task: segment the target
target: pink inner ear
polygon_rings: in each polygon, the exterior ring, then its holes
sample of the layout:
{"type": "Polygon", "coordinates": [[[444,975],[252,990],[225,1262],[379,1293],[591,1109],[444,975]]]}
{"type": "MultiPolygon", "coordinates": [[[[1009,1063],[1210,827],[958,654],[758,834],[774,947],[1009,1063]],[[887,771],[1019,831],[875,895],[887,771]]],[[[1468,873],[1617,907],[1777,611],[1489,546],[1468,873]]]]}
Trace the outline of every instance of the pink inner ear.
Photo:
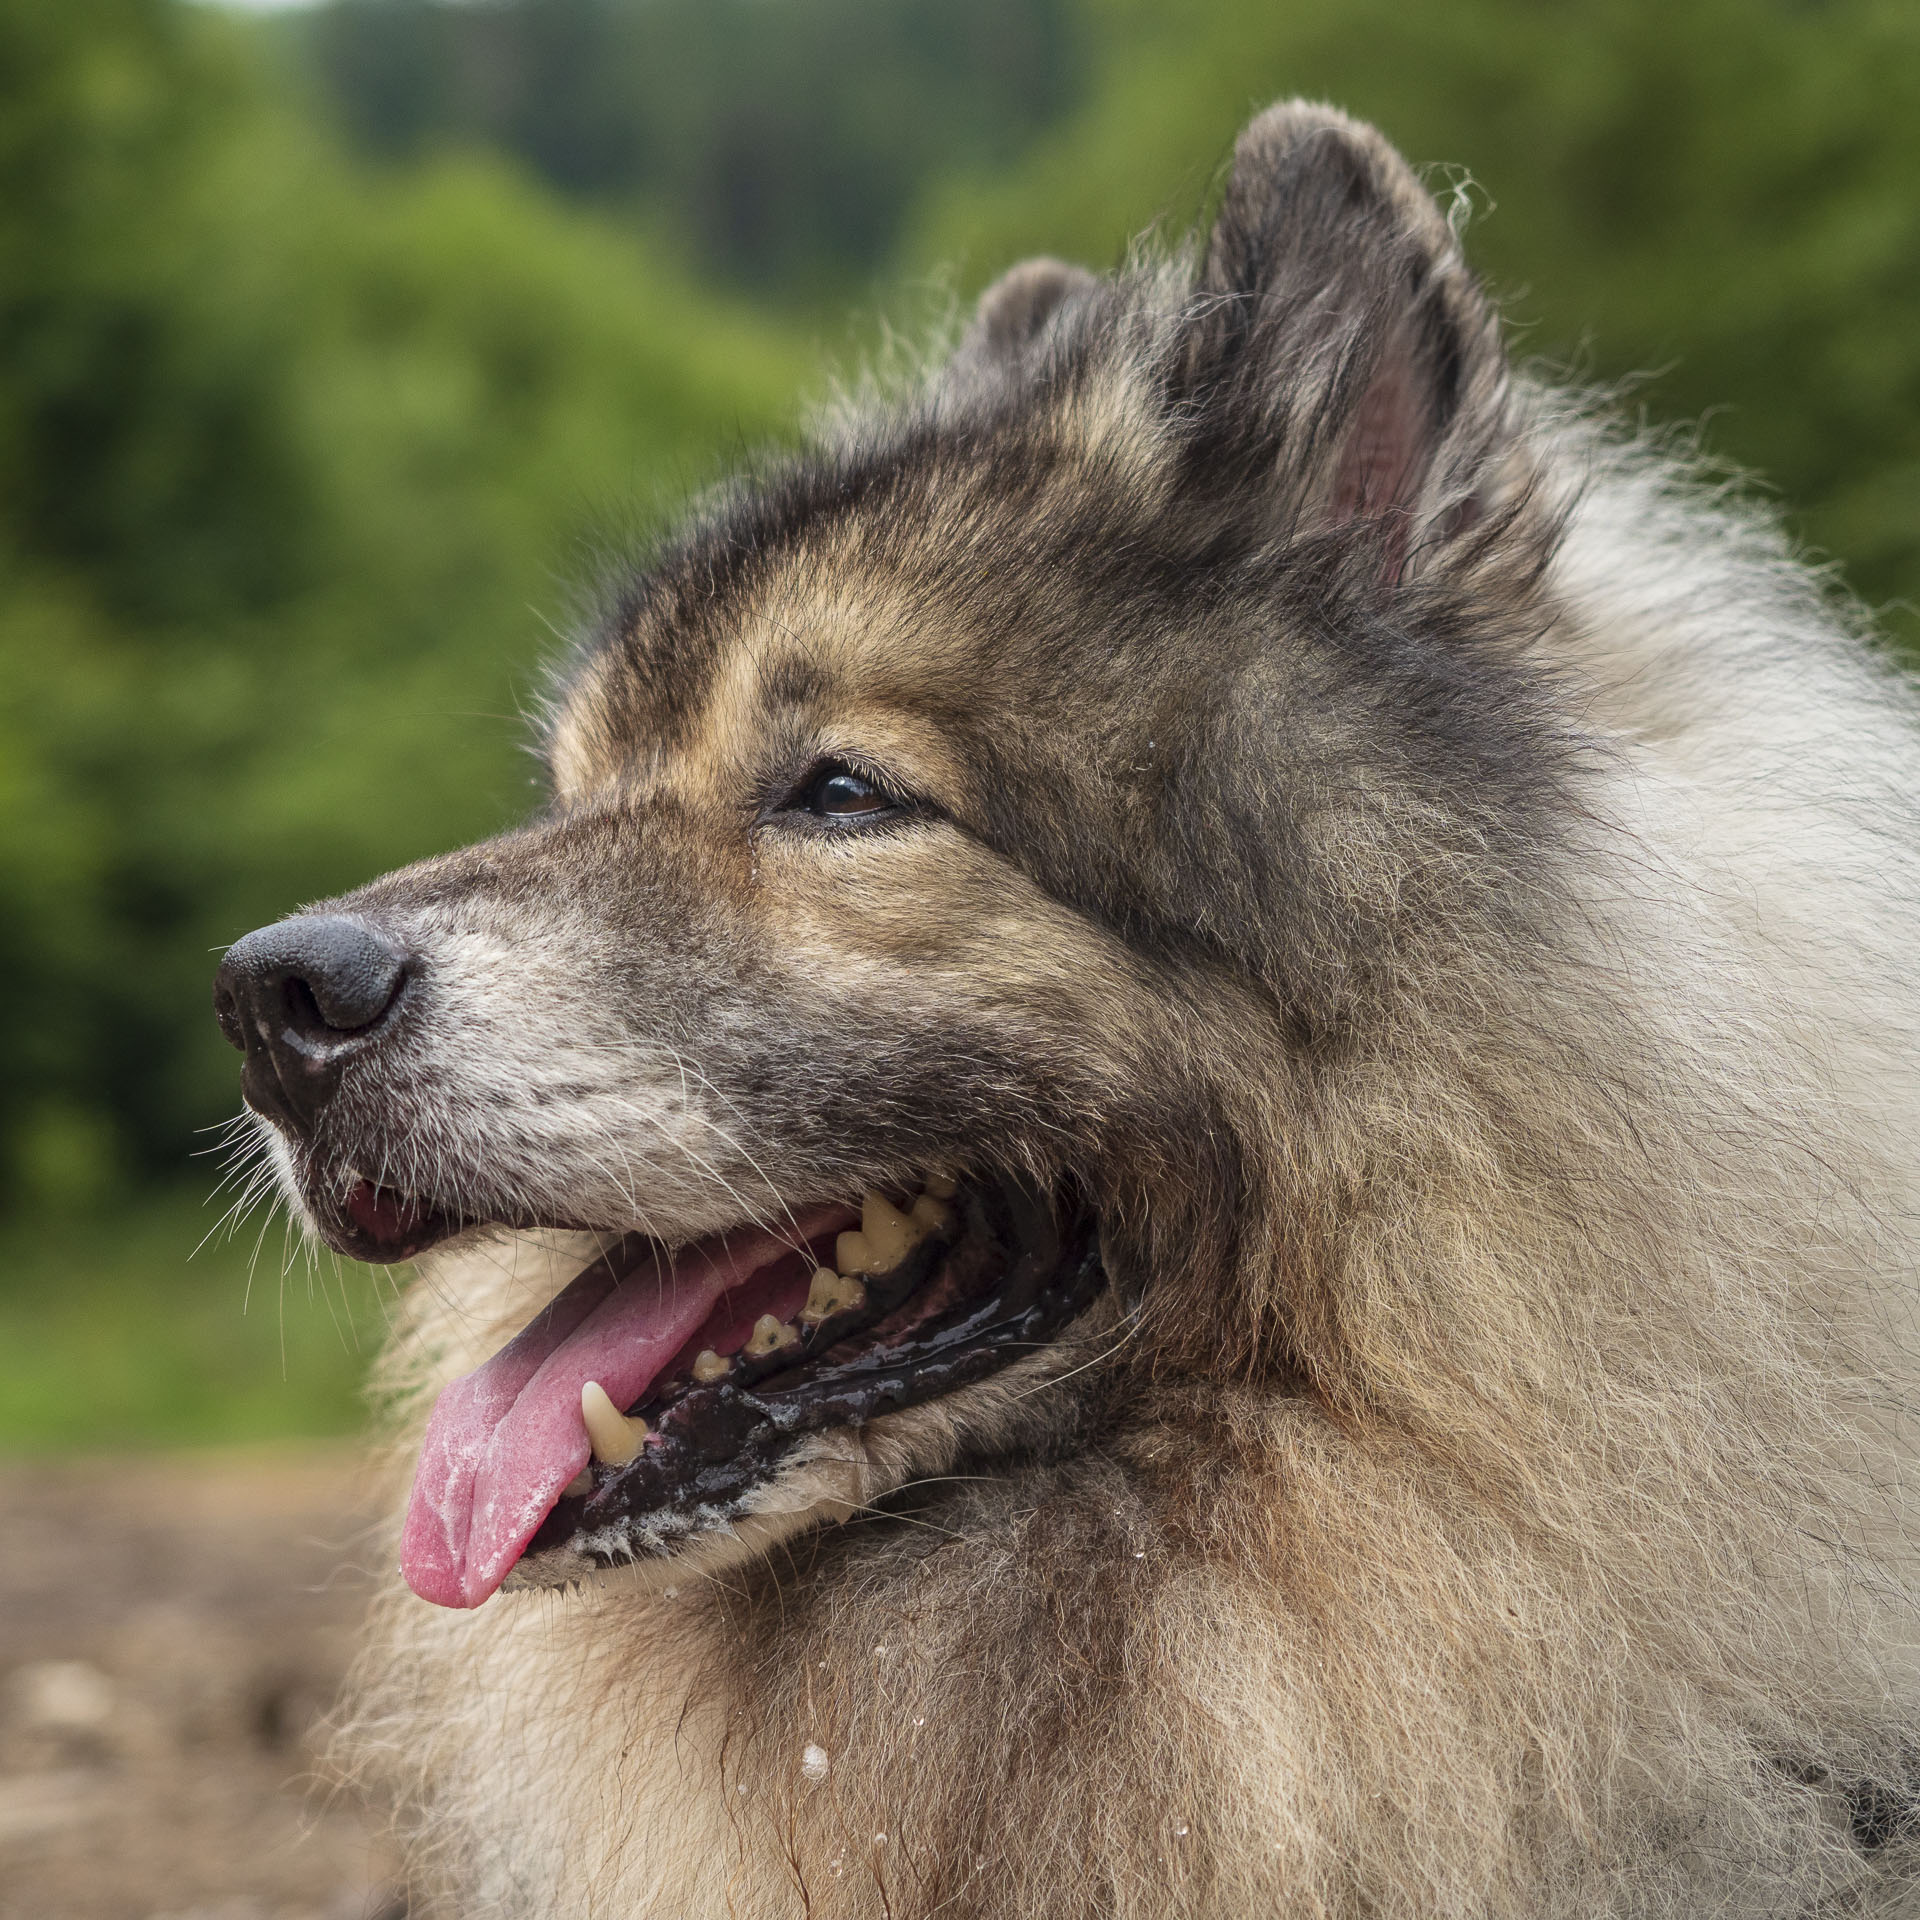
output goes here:
{"type": "Polygon", "coordinates": [[[1331,525],[1339,528],[1360,519],[1392,516],[1385,531],[1388,581],[1398,580],[1404,564],[1410,528],[1410,512],[1427,451],[1421,440],[1426,411],[1421,390],[1407,361],[1395,353],[1374,379],[1358,405],[1341,450],[1332,498],[1331,525]]]}
{"type": "Polygon", "coordinates": [[[1412,504],[1410,498],[1416,462],[1419,415],[1423,411],[1409,367],[1396,358],[1376,376],[1358,406],[1341,452],[1333,503],[1336,526],[1412,504]]]}

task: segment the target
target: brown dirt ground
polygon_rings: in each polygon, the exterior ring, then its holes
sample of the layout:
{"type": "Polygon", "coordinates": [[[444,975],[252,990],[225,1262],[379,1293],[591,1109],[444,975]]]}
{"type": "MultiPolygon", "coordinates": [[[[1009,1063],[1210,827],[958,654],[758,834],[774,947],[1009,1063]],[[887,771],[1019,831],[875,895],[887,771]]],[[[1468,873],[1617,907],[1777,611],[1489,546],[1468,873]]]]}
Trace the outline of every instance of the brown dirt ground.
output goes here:
{"type": "Polygon", "coordinates": [[[312,1735],[338,1684],[368,1586],[364,1477],[351,1450],[313,1447],[297,1451],[0,1464],[0,1920],[402,1920],[393,1859],[362,1808],[324,1801],[312,1788],[312,1735]]]}

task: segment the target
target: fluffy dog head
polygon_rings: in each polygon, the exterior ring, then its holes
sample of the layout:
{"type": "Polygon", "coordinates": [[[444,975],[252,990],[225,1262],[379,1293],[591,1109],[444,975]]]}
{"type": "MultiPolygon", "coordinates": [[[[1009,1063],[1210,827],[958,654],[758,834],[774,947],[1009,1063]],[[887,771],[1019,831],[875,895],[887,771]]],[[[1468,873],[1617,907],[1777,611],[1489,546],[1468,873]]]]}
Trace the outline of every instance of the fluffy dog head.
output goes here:
{"type": "Polygon", "coordinates": [[[1570,751],[1519,659],[1546,616],[1533,587],[1543,553],[1493,330],[1443,221],[1378,137],[1327,112],[1293,108],[1251,128],[1199,270],[1105,283],[1037,262],[990,291],[968,339],[920,401],[737,493],[623,591],[558,692],[546,742],[554,804],[522,833],[395,875],[331,907],[404,952],[405,989],[368,1045],[356,1030],[326,1098],[282,1128],[281,1149],[303,1206],[344,1249],[381,1256],[476,1222],[648,1232],[667,1245],[872,1191],[910,1196],[926,1172],[1013,1174],[1096,1215],[1113,1301],[1157,1363],[1263,1380],[1313,1363],[1296,1334],[1313,1205],[1271,1199],[1274,1146],[1313,1136],[1315,1080],[1371,1045],[1471,949],[1511,946],[1556,823],[1570,751]]]}
{"type": "MultiPolygon", "coordinates": [[[[548,1477],[494,1544],[534,1582],[642,1553],[675,1577],[745,1557],[695,1661],[735,1759],[752,1754],[801,1886],[854,1874],[886,1911],[1454,1910],[1565,1898],[1588,1909],[1694,1885],[1700,1855],[1767,1911],[1864,1872],[1857,1782],[1897,1773],[1902,1714],[1882,1710],[1901,1575],[1870,1600],[1848,1555],[1891,1569],[1882,1494],[1905,1474],[1857,1342],[1901,1155],[1855,1137],[1835,1185],[1833,1075],[1873,1070],[1810,986],[1812,948],[1759,950],[1690,863],[1701,833],[1627,801],[1631,740],[1593,638],[1614,617],[1567,460],[1579,437],[1516,389],[1448,224],[1378,136],[1327,110],[1292,105],[1252,123],[1203,249],[1103,281],[1044,260],[1009,274],[924,392],[859,418],[718,504],[618,594],[557,692],[546,740],[553,804],[525,830],[395,875],[323,910],[392,956],[377,993],[311,980],[290,1041],[275,1027],[300,968],[262,958],[233,983],[229,1023],[276,1078],[286,1176],[319,1230],[353,1252],[405,1253],[446,1235],[493,1271],[485,1288],[423,1305],[421,1339],[442,1377],[536,1318],[437,1444],[452,1463],[622,1286],[695,1287],[699,1314],[622,1322],[655,1344],[637,1464],[514,1443],[548,1477]],[[852,1232],[863,1302],[888,1270],[868,1246],[921,1195],[942,1253],[862,1321],[818,1293],[813,1346],[776,1309],[722,1341],[729,1286],[852,1232]],[[612,1281],[548,1305],[564,1271],[620,1240],[612,1281]],[[972,1233],[983,1279],[951,1278],[972,1233]],[[847,1379],[907,1381],[855,1403],[847,1379]],[[999,1798],[966,1789],[984,1755],[999,1798]]],[[[581,1600],[582,1662],[644,1718],[605,1649],[662,1631],[631,1591],[581,1600]]],[[[1721,528],[1724,582],[1760,625],[1814,617],[1721,528]]],[[[1884,699],[1822,637],[1825,704],[1885,734],[1884,699]]],[[[1893,918],[1868,888],[1852,966],[1883,997],[1893,918]]],[[[1701,759],[1761,779],[1779,742],[1759,726],[1701,759]]],[[[1650,486],[1619,468],[1615,499],[1640,485],[1641,565],[1672,562],[1650,486]]],[[[594,1895],[639,1868],[610,1841],[594,1895]]],[[[485,1598],[469,1554],[447,1592],[485,1598]]]]}

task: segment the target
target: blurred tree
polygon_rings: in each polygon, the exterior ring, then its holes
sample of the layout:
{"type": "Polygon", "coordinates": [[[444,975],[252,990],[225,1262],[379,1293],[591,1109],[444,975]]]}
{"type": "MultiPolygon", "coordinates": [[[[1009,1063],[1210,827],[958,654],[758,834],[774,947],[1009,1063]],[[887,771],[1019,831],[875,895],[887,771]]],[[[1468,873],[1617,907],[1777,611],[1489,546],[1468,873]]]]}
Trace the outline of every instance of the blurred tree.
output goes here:
{"type": "Polygon", "coordinates": [[[446,143],[489,143],[518,154],[558,188],[605,202],[639,197],[707,269],[785,293],[833,287],[878,265],[895,244],[905,211],[932,176],[1005,163],[1069,103],[1076,63],[1064,0],[370,0],[336,0],[288,23],[347,125],[374,151],[411,155],[446,143]]]}
{"type": "MultiPolygon", "coordinates": [[[[1021,253],[1049,251],[1097,261],[1116,259],[1131,234],[1160,217],[1182,225],[1201,208],[1238,126],[1266,100],[1293,93],[1328,98],[1373,121],[1476,209],[1469,248],[1531,349],[1593,380],[1645,374],[1637,399],[1664,419],[1710,419],[1709,447],[1754,471],[1792,503],[1794,523],[1873,601],[1920,601],[1920,11],[1905,0],[1592,0],[1458,0],[1444,8],[1410,8],[1390,0],[1218,0],[1174,10],[1143,0],[1080,0],[1082,37],[1099,55],[1087,102],[1000,180],[938,183],[915,230],[915,260],[965,259],[976,282],[1021,253]]],[[[1909,604],[1889,624],[1911,646],[1920,634],[1909,604]]]]}
{"type": "Polygon", "coordinates": [[[401,860],[497,826],[529,799],[515,705],[547,635],[529,604],[566,611],[554,566],[590,567],[579,544],[616,512],[706,473],[717,446],[775,427],[812,362],[782,336],[701,294],[630,242],[556,209],[496,162],[445,162],[378,183],[343,164],[261,81],[239,25],[161,0],[0,0],[0,1196],[73,1208],[136,1174],[178,1166],[196,1128],[235,1108],[234,1072],[206,1010],[213,949],[259,921],[401,860]]]}

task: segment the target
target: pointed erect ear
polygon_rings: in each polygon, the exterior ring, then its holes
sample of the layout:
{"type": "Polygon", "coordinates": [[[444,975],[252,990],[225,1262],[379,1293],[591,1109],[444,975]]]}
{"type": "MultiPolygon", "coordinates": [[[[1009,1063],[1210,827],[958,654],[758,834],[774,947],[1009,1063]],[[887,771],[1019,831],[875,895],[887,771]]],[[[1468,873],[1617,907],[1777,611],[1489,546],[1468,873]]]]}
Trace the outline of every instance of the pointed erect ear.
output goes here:
{"type": "Polygon", "coordinates": [[[1011,267],[981,295],[973,320],[962,339],[950,367],[950,376],[971,382],[1002,382],[1020,369],[1058,311],[1075,296],[1100,286],[1096,277],[1085,270],[1044,256],[1011,267]]]}
{"type": "Polygon", "coordinates": [[[1031,342],[1069,295],[1097,286],[1096,277],[1084,269],[1047,257],[1037,257],[1011,268],[981,294],[971,332],[986,352],[1002,357],[1015,354],[1031,342]]]}
{"type": "Polygon", "coordinates": [[[1185,364],[1185,380],[1212,451],[1252,483],[1267,486],[1299,532],[1326,532],[1364,521],[1378,528],[1382,570],[1397,580],[1414,556],[1452,538],[1479,517],[1506,426],[1506,372],[1494,319],[1467,269],[1452,230],[1404,161],[1374,130],[1328,108],[1293,101],[1270,108],[1244,130],[1198,276],[1199,301],[1185,364]]]}

